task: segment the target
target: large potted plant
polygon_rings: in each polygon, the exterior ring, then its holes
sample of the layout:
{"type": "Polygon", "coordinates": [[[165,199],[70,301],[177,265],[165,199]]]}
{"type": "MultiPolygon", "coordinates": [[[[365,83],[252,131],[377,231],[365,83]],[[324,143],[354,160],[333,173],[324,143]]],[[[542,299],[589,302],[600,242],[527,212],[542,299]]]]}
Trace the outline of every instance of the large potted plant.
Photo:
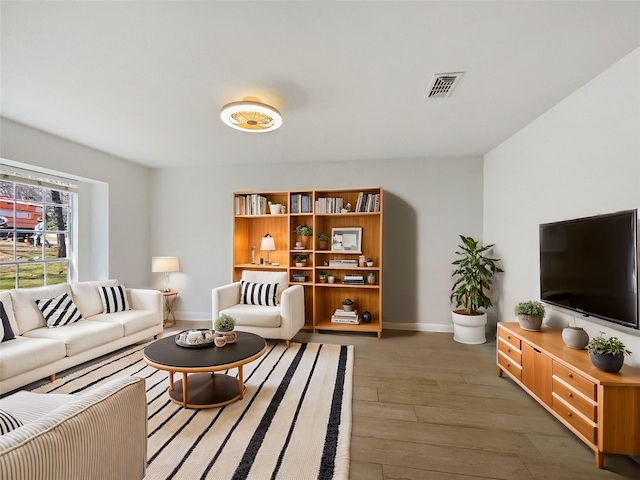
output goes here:
{"type": "Polygon", "coordinates": [[[607,339],[601,336],[591,338],[586,348],[590,355],[591,360],[594,366],[598,369],[606,372],[610,372],[614,373],[619,371],[623,365],[625,355],[630,355],[631,353],[617,337],[611,337],[607,339]]]}
{"type": "Polygon", "coordinates": [[[460,343],[479,344],[486,342],[485,327],[487,320],[486,312],[480,309],[486,309],[492,306],[492,302],[486,294],[492,283],[492,276],[504,271],[495,264],[501,260],[484,256],[486,251],[492,248],[494,244],[483,246],[471,237],[460,236],[462,243],[456,253],[459,258],[452,263],[456,267],[451,276],[456,278],[451,290],[450,301],[457,307],[463,307],[452,311],[452,320],[454,327],[454,340],[460,343]]]}

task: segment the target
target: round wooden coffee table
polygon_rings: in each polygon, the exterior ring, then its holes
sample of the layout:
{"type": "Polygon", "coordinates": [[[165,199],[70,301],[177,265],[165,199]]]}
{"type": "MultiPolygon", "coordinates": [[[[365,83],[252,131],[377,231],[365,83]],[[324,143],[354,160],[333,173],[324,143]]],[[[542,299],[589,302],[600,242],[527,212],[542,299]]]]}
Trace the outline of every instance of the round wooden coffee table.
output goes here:
{"type": "Polygon", "coordinates": [[[169,379],[169,395],[172,401],[186,408],[211,408],[223,406],[243,398],[245,388],[243,382],[243,365],[255,360],[263,355],[267,349],[266,341],[258,335],[245,332],[237,332],[237,342],[222,347],[190,348],[178,346],[173,335],[153,342],[144,349],[144,360],[148,365],[158,369],[168,371],[169,379]],[[226,374],[214,373],[233,368],[238,368],[238,378],[226,374]],[[177,372],[182,373],[182,379],[174,382],[173,375],[177,372]]]}

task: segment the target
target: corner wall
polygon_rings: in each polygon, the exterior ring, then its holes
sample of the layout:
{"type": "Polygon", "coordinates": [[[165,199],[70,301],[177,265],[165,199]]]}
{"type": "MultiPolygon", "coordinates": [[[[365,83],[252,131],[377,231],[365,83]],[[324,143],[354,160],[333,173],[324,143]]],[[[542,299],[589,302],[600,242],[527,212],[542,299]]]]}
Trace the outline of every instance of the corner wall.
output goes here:
{"type": "Polygon", "coordinates": [[[79,231],[78,280],[117,278],[129,287],[147,287],[150,271],[149,238],[149,223],[150,169],[6,119],[0,117],[0,157],[29,166],[52,171],[80,180],[79,231]]]}
{"type": "MultiPolygon", "coordinates": [[[[513,308],[520,300],[539,299],[539,272],[538,225],[542,223],[612,212],[640,207],[640,48],[631,53],[486,155],[484,161],[484,237],[487,242],[496,243],[496,254],[504,259],[504,273],[500,280],[499,321],[514,321],[513,308]]],[[[603,331],[622,340],[633,353],[625,362],[640,367],[640,333],[614,329],[580,318],[574,320],[593,337],[603,331]]],[[[574,318],[563,311],[548,308],[548,319],[567,323],[574,318]]]]}

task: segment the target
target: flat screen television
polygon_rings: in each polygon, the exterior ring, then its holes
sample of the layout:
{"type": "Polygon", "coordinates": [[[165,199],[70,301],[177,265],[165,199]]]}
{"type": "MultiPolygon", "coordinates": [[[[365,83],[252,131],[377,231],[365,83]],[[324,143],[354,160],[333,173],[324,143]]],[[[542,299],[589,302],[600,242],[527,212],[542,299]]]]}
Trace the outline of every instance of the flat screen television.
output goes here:
{"type": "Polygon", "coordinates": [[[630,328],[638,329],[638,260],[637,209],[614,213],[551,223],[541,224],[539,228],[540,262],[540,289],[542,301],[580,313],[584,317],[590,316],[630,328]]]}

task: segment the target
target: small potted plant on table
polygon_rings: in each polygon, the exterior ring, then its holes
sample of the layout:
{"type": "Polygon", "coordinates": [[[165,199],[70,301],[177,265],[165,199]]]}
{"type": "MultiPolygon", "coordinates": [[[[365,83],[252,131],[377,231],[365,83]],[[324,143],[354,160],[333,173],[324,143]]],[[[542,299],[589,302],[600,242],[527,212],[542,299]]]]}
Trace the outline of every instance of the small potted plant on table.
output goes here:
{"type": "Polygon", "coordinates": [[[630,355],[631,353],[617,337],[611,337],[607,339],[601,336],[591,338],[586,348],[590,355],[591,361],[596,368],[603,371],[614,373],[619,371],[623,365],[625,355],[630,355]]]}
{"type": "Polygon", "coordinates": [[[540,331],[543,319],[545,315],[545,307],[541,302],[535,301],[525,301],[517,304],[514,309],[514,313],[518,316],[520,327],[525,330],[532,331],[540,331]]]}
{"type": "Polygon", "coordinates": [[[216,346],[223,346],[228,343],[234,343],[237,338],[237,334],[233,331],[235,327],[235,319],[231,316],[227,314],[223,314],[214,321],[214,327],[216,334],[220,337],[224,338],[225,341],[223,342],[216,340],[215,342],[216,346]]]}

